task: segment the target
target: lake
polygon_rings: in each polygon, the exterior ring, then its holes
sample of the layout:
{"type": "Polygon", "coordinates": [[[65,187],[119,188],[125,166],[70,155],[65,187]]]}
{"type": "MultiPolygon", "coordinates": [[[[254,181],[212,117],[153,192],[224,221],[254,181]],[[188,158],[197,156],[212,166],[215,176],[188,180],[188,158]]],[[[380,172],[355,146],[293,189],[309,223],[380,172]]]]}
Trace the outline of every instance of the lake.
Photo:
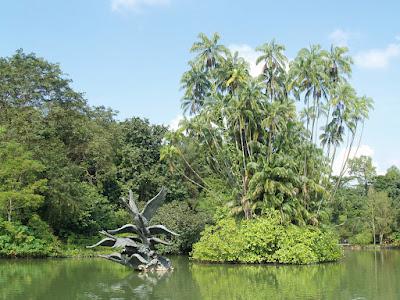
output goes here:
{"type": "Polygon", "coordinates": [[[400,250],[383,250],[381,251],[346,251],[344,259],[337,263],[305,266],[231,265],[202,264],[191,262],[185,257],[172,257],[174,271],[161,275],[135,273],[124,267],[102,259],[64,259],[30,260],[0,260],[0,299],[49,299],[53,300],[72,299],[190,299],[383,299],[400,299],[400,250]]]}

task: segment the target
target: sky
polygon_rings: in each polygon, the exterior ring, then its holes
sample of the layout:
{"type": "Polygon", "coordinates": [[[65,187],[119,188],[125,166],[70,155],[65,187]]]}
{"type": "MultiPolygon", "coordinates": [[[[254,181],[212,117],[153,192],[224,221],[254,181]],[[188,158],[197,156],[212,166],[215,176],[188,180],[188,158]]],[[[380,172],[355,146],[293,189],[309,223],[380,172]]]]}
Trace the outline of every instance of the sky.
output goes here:
{"type": "Polygon", "coordinates": [[[10,56],[19,48],[60,64],[61,68],[73,81],[73,87],[84,94],[90,105],[103,105],[119,111],[118,118],[123,119],[135,116],[146,117],[153,123],[175,126],[182,114],[180,106],[180,77],[187,68],[187,63],[191,56],[189,49],[200,31],[209,35],[218,31],[222,37],[221,42],[247,59],[252,67],[252,73],[257,74],[255,47],[274,38],[286,47],[286,55],[292,59],[300,49],[317,43],[328,49],[332,44],[348,46],[355,62],[351,81],[359,94],[371,97],[375,100],[375,108],[365,126],[362,144],[357,154],[371,155],[380,174],[392,165],[400,166],[400,48],[400,1],[322,0],[239,1],[227,0],[70,0],[66,1],[44,0],[0,0],[0,56],[10,56]]]}

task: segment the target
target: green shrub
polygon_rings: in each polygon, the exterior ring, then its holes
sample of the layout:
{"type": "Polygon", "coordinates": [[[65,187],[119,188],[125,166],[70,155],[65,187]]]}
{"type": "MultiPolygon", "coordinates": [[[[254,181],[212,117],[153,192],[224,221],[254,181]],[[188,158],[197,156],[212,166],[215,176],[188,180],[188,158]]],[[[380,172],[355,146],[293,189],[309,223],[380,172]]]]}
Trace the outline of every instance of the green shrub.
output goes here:
{"type": "Polygon", "coordinates": [[[309,226],[305,227],[301,227],[292,225],[281,225],[277,216],[271,215],[249,220],[245,220],[236,222],[233,218],[229,218],[221,220],[215,225],[207,227],[203,233],[199,242],[193,245],[192,258],[196,260],[214,262],[260,263],[272,263],[305,264],[338,260],[342,255],[341,249],[337,242],[337,238],[332,232],[309,226]]]}
{"type": "Polygon", "coordinates": [[[205,179],[207,183],[208,188],[202,192],[196,204],[198,209],[203,212],[205,212],[209,215],[213,217],[214,220],[219,220],[226,217],[230,214],[230,209],[228,204],[232,198],[232,191],[226,190],[226,181],[216,178],[209,177],[205,179]]]}
{"type": "Polygon", "coordinates": [[[216,262],[235,262],[239,260],[240,252],[237,250],[243,249],[245,245],[243,237],[239,235],[237,224],[233,218],[220,220],[216,225],[208,226],[201,235],[200,241],[193,245],[193,250],[192,257],[195,259],[216,262]]]}
{"type": "Polygon", "coordinates": [[[293,264],[305,264],[314,263],[318,262],[318,254],[314,251],[313,246],[314,241],[316,237],[316,233],[312,229],[299,227],[293,225],[289,225],[281,231],[281,236],[279,237],[278,246],[276,251],[273,256],[275,261],[282,263],[293,264]]]}
{"type": "Polygon", "coordinates": [[[341,247],[338,244],[338,237],[335,232],[328,229],[326,230],[321,230],[317,229],[315,232],[316,234],[314,237],[312,247],[313,251],[318,255],[318,262],[331,262],[339,260],[343,255],[341,247]]]}
{"type": "Polygon", "coordinates": [[[349,242],[352,244],[359,245],[367,245],[372,243],[372,236],[370,232],[366,231],[363,231],[349,238],[349,242]]]}
{"type": "Polygon", "coordinates": [[[391,244],[396,247],[400,247],[400,232],[393,232],[389,237],[391,244]]]}
{"type": "Polygon", "coordinates": [[[28,226],[29,228],[32,233],[35,237],[43,240],[50,243],[58,244],[59,242],[49,225],[44,221],[36,214],[35,214],[29,219],[28,226]]]}
{"type": "Polygon", "coordinates": [[[39,257],[56,256],[60,254],[59,244],[56,242],[56,238],[54,236],[50,236],[51,232],[47,231],[46,227],[39,218],[36,216],[31,219],[31,223],[36,227],[32,228],[20,224],[2,220],[0,218],[0,256],[7,257],[39,257]],[[39,235],[35,237],[35,233],[39,235]]]}
{"type": "Polygon", "coordinates": [[[199,240],[200,234],[204,229],[206,224],[210,222],[211,220],[210,216],[206,213],[196,211],[189,206],[188,203],[181,201],[175,201],[168,203],[159,208],[156,214],[151,221],[152,224],[161,224],[180,235],[172,240],[172,245],[168,246],[159,246],[159,250],[163,253],[170,253],[174,254],[185,253],[189,253],[192,249],[192,245],[199,240]]]}
{"type": "Polygon", "coordinates": [[[240,230],[240,234],[243,238],[244,246],[238,259],[243,262],[250,263],[256,263],[269,262],[273,260],[273,256],[276,251],[278,242],[279,242],[278,237],[280,234],[281,229],[278,224],[278,219],[274,217],[272,218],[262,218],[246,221],[242,223],[239,229],[240,230]]]}

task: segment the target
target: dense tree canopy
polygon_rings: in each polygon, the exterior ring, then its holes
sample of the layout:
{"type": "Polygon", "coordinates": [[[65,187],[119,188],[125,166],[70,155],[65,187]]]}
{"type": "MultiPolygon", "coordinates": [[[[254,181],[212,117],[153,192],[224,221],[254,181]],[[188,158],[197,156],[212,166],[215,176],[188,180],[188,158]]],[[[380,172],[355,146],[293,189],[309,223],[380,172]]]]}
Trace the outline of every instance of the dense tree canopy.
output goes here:
{"type": "Polygon", "coordinates": [[[182,107],[187,116],[176,131],[135,116],[122,121],[116,118],[117,113],[110,108],[89,106],[83,94],[72,89],[70,79],[61,71],[60,66],[18,49],[14,55],[0,59],[0,213],[2,253],[14,253],[23,236],[35,240],[36,249],[22,251],[23,255],[58,252],[57,240],[74,241],[96,234],[98,230],[123,224],[127,217],[119,198],[131,189],[141,206],[163,186],[168,187],[167,204],[160,209],[157,220],[167,223],[182,234],[166,252],[189,252],[207,224],[243,219],[258,228],[257,222],[272,212],[277,223],[298,233],[314,232],[313,226],[334,228],[342,240],[358,243],[400,242],[400,170],[392,166],[385,175],[377,175],[372,159],[364,156],[352,158],[363,134],[364,124],[372,107],[372,100],[365,96],[359,96],[349,82],[352,60],[345,47],[332,47],[327,51],[316,44],[300,50],[291,62],[285,55],[285,47],[273,40],[258,47],[259,56],[256,63],[262,66],[259,76],[252,77],[249,64],[236,52],[232,52],[220,42],[220,35],[200,35],[190,50],[194,55],[181,79],[181,87],[183,92],[182,107]],[[340,147],[346,154],[339,174],[331,174],[340,147]],[[49,248],[46,243],[56,243],[49,248]]]}
{"type": "Polygon", "coordinates": [[[74,91],[71,87],[71,82],[62,72],[60,67],[34,55],[18,50],[14,56],[0,59],[0,125],[3,129],[1,136],[1,200],[3,216],[18,221],[26,222],[29,218],[21,213],[30,209],[30,213],[38,212],[43,219],[47,221],[58,235],[65,238],[71,234],[92,234],[110,224],[120,223],[124,221],[119,198],[131,188],[140,200],[148,200],[163,184],[169,187],[169,199],[184,200],[197,191],[188,184],[181,184],[179,176],[171,176],[166,164],[159,163],[159,152],[166,127],[151,124],[146,120],[134,118],[119,123],[115,118],[116,112],[103,107],[89,107],[81,93],[74,91]]]}
{"type": "MultiPolygon", "coordinates": [[[[358,97],[348,82],[352,60],[347,54],[347,48],[333,47],[328,52],[317,45],[302,49],[290,64],[284,53],[285,47],[273,41],[257,48],[260,54],[256,64],[263,64],[262,73],[257,77],[251,77],[248,63],[236,53],[232,53],[219,42],[219,35],[215,34],[209,38],[202,34],[190,50],[197,55],[189,63],[190,69],[182,76],[182,88],[185,92],[182,104],[183,110],[190,113],[191,118],[184,121],[176,132],[170,135],[163,156],[172,160],[181,158],[191,171],[186,174],[189,180],[207,190],[207,177],[211,175],[226,179],[226,184],[232,192],[234,212],[242,213],[248,219],[260,213],[263,208],[272,208],[280,211],[282,221],[290,221],[297,224],[317,223],[323,218],[324,206],[331,192],[337,189],[330,179],[337,147],[341,146],[347,135],[348,147],[352,147],[357,135],[357,130],[367,117],[372,101],[365,97],[358,97]],[[191,142],[201,149],[206,165],[197,169],[189,158],[188,146],[191,142]],[[296,110],[296,99],[303,102],[301,110],[296,110]]],[[[343,176],[348,157],[340,174],[343,176]]]]}
{"type": "Polygon", "coordinates": [[[17,215],[20,219],[28,216],[42,204],[43,198],[41,193],[45,192],[47,180],[40,177],[44,167],[40,162],[32,159],[32,154],[26,151],[23,146],[14,141],[4,141],[3,133],[1,133],[0,150],[0,203],[2,212],[7,215],[7,220],[10,221],[17,215]]]}

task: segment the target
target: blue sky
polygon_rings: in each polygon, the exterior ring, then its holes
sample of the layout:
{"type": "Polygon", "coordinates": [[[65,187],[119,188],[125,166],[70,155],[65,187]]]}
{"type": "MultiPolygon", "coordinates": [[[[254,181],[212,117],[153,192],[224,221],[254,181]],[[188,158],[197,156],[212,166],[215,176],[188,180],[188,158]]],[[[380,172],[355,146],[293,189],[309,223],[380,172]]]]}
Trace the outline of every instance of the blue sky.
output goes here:
{"type": "Polygon", "coordinates": [[[400,165],[400,144],[398,132],[400,128],[400,24],[398,16],[400,1],[298,1],[294,1],[161,0],[71,0],[65,1],[43,0],[3,0],[0,4],[0,56],[8,56],[21,47],[27,52],[34,52],[50,61],[60,63],[62,68],[74,81],[73,86],[78,90],[85,93],[90,104],[109,106],[119,111],[119,118],[138,116],[149,118],[151,122],[169,124],[178,118],[181,113],[179,83],[181,74],[185,71],[190,54],[188,50],[199,32],[210,34],[216,31],[220,33],[224,44],[239,51],[251,63],[256,56],[253,48],[273,38],[286,46],[288,57],[294,57],[299,49],[315,43],[328,47],[333,43],[349,46],[355,61],[352,81],[360,95],[366,94],[375,100],[375,109],[367,123],[360,153],[372,155],[379,170],[383,171],[392,164],[400,165]]]}

